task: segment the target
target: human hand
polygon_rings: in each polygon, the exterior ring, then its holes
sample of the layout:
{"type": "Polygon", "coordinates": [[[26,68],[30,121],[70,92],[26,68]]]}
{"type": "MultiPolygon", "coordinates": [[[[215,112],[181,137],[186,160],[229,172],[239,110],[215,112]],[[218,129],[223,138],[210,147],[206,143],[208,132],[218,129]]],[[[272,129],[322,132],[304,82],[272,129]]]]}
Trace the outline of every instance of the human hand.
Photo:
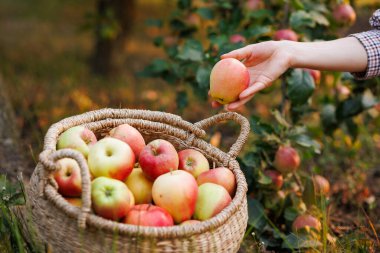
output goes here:
{"type": "MultiPolygon", "coordinates": [[[[243,62],[248,69],[250,77],[249,87],[239,94],[240,99],[225,106],[225,110],[235,110],[250,100],[256,93],[265,88],[270,86],[272,82],[279,78],[291,65],[291,54],[289,45],[294,42],[284,41],[269,41],[256,44],[249,45],[245,47],[235,50],[221,56],[222,59],[229,58],[234,58],[243,62]]],[[[221,105],[215,101],[212,101],[212,106],[217,107],[221,105]]]]}

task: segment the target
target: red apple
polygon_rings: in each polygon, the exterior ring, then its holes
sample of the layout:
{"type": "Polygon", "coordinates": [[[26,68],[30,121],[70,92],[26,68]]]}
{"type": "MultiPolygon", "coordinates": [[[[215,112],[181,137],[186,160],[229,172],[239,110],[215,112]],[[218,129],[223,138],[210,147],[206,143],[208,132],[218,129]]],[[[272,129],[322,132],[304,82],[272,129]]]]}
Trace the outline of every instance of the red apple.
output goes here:
{"type": "Polygon", "coordinates": [[[231,35],[229,39],[230,42],[234,44],[242,42],[243,43],[247,42],[246,41],[246,38],[243,36],[239,34],[233,34],[235,35],[231,35]]]}
{"type": "Polygon", "coordinates": [[[92,146],[89,153],[88,159],[88,163],[91,173],[95,178],[102,176],[117,179],[123,181],[127,178],[132,171],[135,163],[135,156],[132,150],[129,145],[122,141],[111,137],[107,137],[102,139],[92,146]]]}
{"type": "Polygon", "coordinates": [[[328,180],[324,177],[319,175],[314,175],[316,176],[313,176],[314,189],[317,195],[328,195],[330,191],[330,184],[328,180]]]}
{"type": "Polygon", "coordinates": [[[80,152],[87,158],[89,150],[89,149],[92,145],[96,143],[97,140],[95,134],[90,130],[82,126],[76,126],[71,128],[70,128],[61,134],[58,139],[57,145],[57,149],[61,149],[68,148],[74,149],[80,152]]]}
{"type": "Polygon", "coordinates": [[[178,154],[174,146],[169,142],[165,140],[161,139],[157,139],[147,144],[140,154],[139,159],[139,163],[143,171],[147,178],[153,181],[155,179],[161,175],[174,170],[178,170],[179,161],[178,154]]]}
{"type": "Polygon", "coordinates": [[[199,190],[194,216],[195,219],[203,221],[211,218],[221,212],[224,208],[228,206],[231,201],[231,197],[225,188],[219,185],[212,183],[205,183],[199,186],[199,190]]]}
{"type": "Polygon", "coordinates": [[[280,190],[283,184],[283,175],[279,172],[275,170],[267,169],[269,170],[265,170],[264,173],[265,175],[271,178],[272,182],[271,187],[278,190],[279,188],[280,190]]]}
{"type": "Polygon", "coordinates": [[[311,215],[305,214],[299,216],[293,221],[292,228],[294,232],[300,232],[305,231],[309,232],[311,228],[312,229],[316,229],[314,230],[319,231],[321,230],[321,224],[319,220],[313,216],[311,215]]]}
{"type": "Polygon", "coordinates": [[[126,180],[126,184],[133,194],[135,198],[135,203],[138,204],[147,204],[152,202],[152,190],[153,182],[146,178],[141,168],[134,168],[132,172],[128,177],[126,180]]]}
{"type": "Polygon", "coordinates": [[[198,176],[197,181],[197,182],[199,186],[205,183],[214,183],[222,186],[227,190],[231,197],[233,197],[236,189],[236,182],[235,177],[233,173],[230,169],[224,167],[220,167],[218,168],[212,169],[208,171],[204,172],[198,176]]]}
{"type": "Polygon", "coordinates": [[[192,13],[188,15],[185,19],[185,23],[190,26],[195,27],[200,27],[201,23],[201,19],[200,16],[195,13],[192,13]]]}
{"type": "Polygon", "coordinates": [[[82,192],[81,179],[81,172],[78,163],[74,160],[70,158],[61,158],[57,163],[60,169],[54,173],[54,178],[58,185],[58,192],[66,197],[80,197],[82,192]]]}
{"type": "Polygon", "coordinates": [[[191,218],[194,212],[198,194],[198,186],[196,181],[194,177],[189,173],[185,171],[181,170],[177,170],[161,175],[155,180],[153,184],[152,192],[154,203],[158,206],[162,207],[170,213],[176,223],[180,223],[191,218]]]}
{"type": "Polygon", "coordinates": [[[228,104],[235,101],[239,99],[239,94],[248,87],[250,79],[248,70],[244,64],[238,60],[233,58],[227,58],[221,60],[215,64],[211,72],[210,77],[210,95],[212,99],[222,104],[228,104]]]}
{"type": "Polygon", "coordinates": [[[184,221],[178,225],[188,225],[197,224],[201,222],[202,221],[196,220],[188,220],[184,221]]]}
{"type": "Polygon", "coordinates": [[[305,68],[304,70],[308,72],[309,72],[313,79],[315,83],[315,84],[319,84],[320,82],[321,76],[321,72],[318,70],[313,69],[309,69],[305,68]]]}
{"type": "Polygon", "coordinates": [[[122,124],[115,128],[110,131],[110,136],[114,138],[118,139],[128,144],[134,152],[136,159],[138,159],[140,153],[145,146],[145,141],[143,137],[139,131],[135,128],[127,124],[122,124]]]}
{"type": "Polygon", "coordinates": [[[283,40],[298,41],[298,36],[293,30],[289,29],[281,29],[276,31],[273,37],[273,39],[279,41],[279,40],[283,40]]]}
{"type": "Polygon", "coordinates": [[[264,3],[263,0],[247,0],[245,3],[245,8],[250,11],[258,10],[263,8],[264,7],[264,3]]]}
{"type": "Polygon", "coordinates": [[[174,224],[173,218],[171,216],[166,210],[160,207],[149,204],[140,204],[142,205],[137,205],[131,208],[127,214],[126,219],[125,217],[124,223],[140,226],[153,226],[158,227],[169,226],[173,226],[174,224]]]}
{"type": "Polygon", "coordinates": [[[78,207],[82,207],[82,202],[81,198],[66,198],[64,199],[72,205],[78,207]]]}
{"type": "Polygon", "coordinates": [[[131,207],[131,197],[130,192],[127,186],[122,182],[118,180],[104,177],[98,177],[92,181],[91,189],[91,193],[92,205],[95,213],[100,216],[107,219],[116,220],[125,217],[125,216],[131,207]]]}
{"type": "Polygon", "coordinates": [[[355,11],[350,4],[344,3],[342,3],[334,7],[333,14],[333,16],[335,20],[339,23],[346,24],[353,24],[356,20],[356,15],[355,11]]]}
{"type": "Polygon", "coordinates": [[[200,152],[194,149],[186,149],[179,152],[178,151],[179,163],[179,167],[178,167],[180,170],[184,170],[188,172],[194,176],[196,178],[202,173],[208,171],[209,169],[209,163],[206,157],[200,152]]]}
{"type": "Polygon", "coordinates": [[[293,148],[289,146],[280,146],[275,155],[274,165],[277,170],[284,174],[293,172],[297,170],[299,166],[301,161],[297,151],[293,148]]]}

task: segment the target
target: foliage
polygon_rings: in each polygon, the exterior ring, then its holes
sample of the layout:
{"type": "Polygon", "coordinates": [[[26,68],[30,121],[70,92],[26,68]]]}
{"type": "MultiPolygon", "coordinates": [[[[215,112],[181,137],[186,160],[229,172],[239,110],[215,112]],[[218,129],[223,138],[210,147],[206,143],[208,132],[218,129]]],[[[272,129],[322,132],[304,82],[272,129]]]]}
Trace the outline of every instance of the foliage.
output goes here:
{"type": "MultiPolygon", "coordinates": [[[[281,104],[272,104],[270,123],[258,115],[253,114],[249,115],[252,131],[252,137],[247,151],[238,159],[246,176],[249,187],[248,197],[249,213],[249,225],[247,235],[254,229],[256,238],[270,248],[277,249],[281,248],[295,250],[302,248],[318,248],[334,242],[325,225],[320,238],[311,237],[307,234],[292,234],[291,224],[299,214],[309,213],[322,220],[326,224],[326,210],[330,200],[316,195],[311,176],[319,171],[316,159],[320,156],[326,136],[333,136],[338,131],[349,137],[351,142],[355,142],[359,134],[359,126],[356,119],[358,115],[367,115],[368,110],[378,104],[377,96],[379,92],[377,80],[365,81],[354,80],[351,75],[331,72],[324,73],[319,85],[308,71],[301,69],[288,70],[273,86],[281,86],[281,104]],[[263,173],[265,169],[273,168],[273,162],[276,151],[282,145],[290,145],[296,147],[302,154],[302,169],[293,174],[284,175],[284,184],[280,190],[275,190],[270,187],[272,180],[263,173]],[[311,125],[307,123],[311,117],[318,117],[319,123],[311,125]]],[[[147,25],[161,28],[161,35],[154,39],[154,44],[164,49],[167,57],[163,59],[156,59],[139,74],[146,77],[158,77],[177,87],[177,108],[182,109],[188,106],[188,87],[202,99],[207,99],[210,73],[213,66],[223,54],[248,44],[271,40],[275,30],[289,28],[297,32],[302,41],[327,40],[334,39],[342,27],[333,18],[331,13],[337,1],[292,0],[288,1],[248,1],[230,0],[204,1],[178,0],[176,9],[172,11],[168,20],[148,20],[147,25]],[[234,35],[241,35],[244,39],[234,43],[230,38],[234,35]]],[[[262,96],[279,96],[275,89],[268,89],[261,92],[262,96]]]]}

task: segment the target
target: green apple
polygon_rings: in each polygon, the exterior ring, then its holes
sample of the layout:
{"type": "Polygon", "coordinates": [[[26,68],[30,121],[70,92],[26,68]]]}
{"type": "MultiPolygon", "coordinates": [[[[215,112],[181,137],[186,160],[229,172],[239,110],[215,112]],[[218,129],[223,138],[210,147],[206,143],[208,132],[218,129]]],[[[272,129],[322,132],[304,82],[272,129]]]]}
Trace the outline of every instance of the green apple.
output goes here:
{"type": "Polygon", "coordinates": [[[58,139],[57,145],[57,149],[61,149],[68,148],[74,149],[80,152],[87,158],[90,146],[91,146],[95,144],[97,140],[95,134],[90,130],[82,126],[77,126],[70,128],[61,134],[58,139]]]}

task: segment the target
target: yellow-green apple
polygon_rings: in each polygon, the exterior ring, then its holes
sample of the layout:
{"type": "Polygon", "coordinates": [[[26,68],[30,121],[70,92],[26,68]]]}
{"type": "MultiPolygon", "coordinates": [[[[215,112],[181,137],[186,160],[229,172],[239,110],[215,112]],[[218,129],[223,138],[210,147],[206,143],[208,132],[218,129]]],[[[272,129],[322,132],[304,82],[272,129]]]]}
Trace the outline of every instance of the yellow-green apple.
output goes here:
{"type": "Polygon", "coordinates": [[[152,202],[152,190],[153,182],[148,179],[144,174],[141,168],[134,168],[131,173],[128,177],[125,182],[128,187],[132,192],[135,198],[135,203],[138,204],[147,204],[152,202]]]}
{"type": "Polygon", "coordinates": [[[301,161],[298,153],[297,150],[289,146],[280,146],[275,155],[274,164],[275,168],[283,174],[289,173],[293,172],[297,170],[299,166],[301,161]]]}
{"type": "Polygon", "coordinates": [[[273,36],[273,39],[278,41],[283,40],[298,41],[298,36],[293,30],[289,29],[281,29],[276,31],[273,36]]]}
{"type": "Polygon", "coordinates": [[[154,181],[152,190],[153,200],[156,205],[161,207],[168,211],[171,215],[176,223],[180,223],[191,218],[194,213],[196,203],[198,194],[198,186],[196,181],[194,177],[189,173],[185,171],[181,170],[177,170],[166,173],[160,176],[154,181]]]}
{"type": "Polygon", "coordinates": [[[138,159],[140,153],[145,146],[145,141],[143,137],[139,131],[135,128],[131,126],[128,124],[122,124],[112,129],[109,134],[111,138],[112,137],[118,139],[128,144],[132,149],[135,155],[136,159],[138,159]]]}
{"type": "Polygon", "coordinates": [[[336,5],[333,11],[333,16],[335,20],[339,23],[346,24],[353,24],[356,20],[356,14],[354,10],[350,4],[344,3],[343,3],[336,5]]]}
{"type": "Polygon", "coordinates": [[[246,42],[246,38],[243,36],[239,34],[234,34],[229,37],[229,41],[234,44],[238,43],[242,42],[240,43],[244,43],[246,42]]]}
{"type": "Polygon", "coordinates": [[[209,163],[206,157],[200,152],[194,149],[186,149],[179,152],[178,151],[179,163],[179,167],[177,167],[181,170],[184,170],[188,172],[194,176],[196,178],[202,173],[208,171],[209,169],[209,163]]]}
{"type": "Polygon", "coordinates": [[[233,58],[227,58],[221,60],[215,64],[211,72],[210,77],[210,91],[209,93],[212,99],[221,104],[228,104],[237,100],[240,93],[248,87],[250,79],[248,70],[244,64],[238,60],[233,58]]]}
{"type": "Polygon", "coordinates": [[[270,185],[270,188],[277,189],[277,190],[282,188],[283,183],[283,175],[279,172],[275,170],[269,169],[268,169],[264,171],[264,175],[265,175],[271,178],[272,182],[270,185]]]}
{"type": "Polygon", "coordinates": [[[122,182],[118,180],[110,178],[102,177],[98,177],[92,181],[91,188],[91,193],[92,205],[95,213],[100,216],[107,219],[116,220],[125,217],[125,216],[131,207],[131,199],[130,192],[127,186],[122,182]]]}
{"type": "Polygon", "coordinates": [[[165,140],[161,139],[156,139],[147,144],[141,152],[139,158],[139,163],[145,175],[152,181],[161,175],[174,170],[178,170],[179,161],[178,154],[174,146],[169,142],[165,140]]]}
{"type": "Polygon", "coordinates": [[[178,225],[190,225],[199,223],[202,221],[196,220],[188,220],[184,221],[178,225]]]}
{"type": "Polygon", "coordinates": [[[175,225],[173,219],[169,212],[159,206],[155,206],[151,204],[141,204],[133,207],[129,210],[125,219],[124,223],[140,226],[153,226],[158,227],[171,226],[175,225]]]}
{"type": "Polygon", "coordinates": [[[135,163],[135,156],[132,150],[129,145],[122,141],[118,139],[110,137],[107,137],[102,139],[95,144],[90,149],[88,157],[88,163],[91,173],[95,178],[102,176],[117,179],[123,181],[127,178],[132,171],[135,163]]]}
{"type": "Polygon", "coordinates": [[[328,195],[330,191],[330,184],[328,180],[324,177],[319,175],[314,175],[312,179],[313,179],[315,193],[318,195],[328,195]]]}
{"type": "Polygon", "coordinates": [[[304,215],[300,215],[293,221],[292,228],[293,232],[310,232],[311,229],[315,229],[316,231],[320,231],[321,229],[321,223],[318,219],[311,215],[307,214],[302,214],[304,215]]]}
{"type": "Polygon", "coordinates": [[[236,189],[236,182],[235,177],[233,173],[230,169],[223,167],[217,167],[219,168],[212,169],[208,171],[204,172],[198,176],[197,181],[197,182],[199,186],[205,183],[214,183],[222,186],[227,190],[231,197],[233,197],[236,189]]]}
{"type": "Polygon", "coordinates": [[[66,198],[64,199],[72,205],[78,207],[82,207],[82,202],[81,198],[66,198]]]}
{"type": "Polygon", "coordinates": [[[90,147],[95,144],[97,140],[95,134],[90,130],[82,126],[77,126],[70,128],[61,134],[58,139],[57,145],[57,149],[61,149],[68,148],[74,149],[80,152],[87,158],[89,150],[90,147]]]}
{"type": "Polygon", "coordinates": [[[58,192],[62,195],[66,197],[77,197],[81,196],[82,189],[81,182],[81,172],[78,163],[74,160],[70,158],[63,158],[59,160],[58,159],[57,163],[60,169],[54,173],[54,178],[58,185],[58,192]]]}
{"type": "Polygon", "coordinates": [[[199,186],[198,198],[196,202],[196,206],[194,216],[195,219],[203,221],[211,218],[221,212],[224,208],[228,206],[231,201],[231,197],[225,188],[217,184],[211,183],[205,183],[199,186]]]}

